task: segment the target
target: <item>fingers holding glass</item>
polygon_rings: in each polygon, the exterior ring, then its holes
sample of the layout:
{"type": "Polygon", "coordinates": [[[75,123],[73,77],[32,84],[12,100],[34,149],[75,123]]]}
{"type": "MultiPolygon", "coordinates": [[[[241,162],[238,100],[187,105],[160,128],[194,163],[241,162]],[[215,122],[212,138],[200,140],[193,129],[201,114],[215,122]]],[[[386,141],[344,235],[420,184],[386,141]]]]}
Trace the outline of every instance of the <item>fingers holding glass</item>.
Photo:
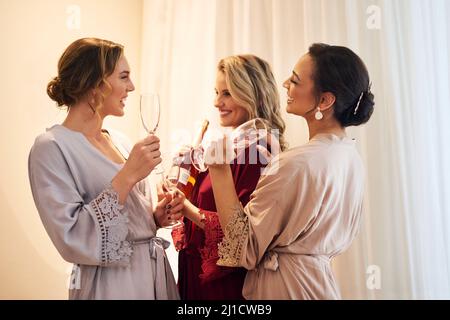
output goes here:
{"type": "Polygon", "coordinates": [[[167,176],[162,184],[162,188],[165,193],[170,195],[172,199],[170,203],[166,207],[166,213],[170,222],[168,228],[174,228],[184,226],[181,220],[182,216],[181,212],[185,206],[183,204],[184,200],[184,196],[182,192],[177,188],[178,180],[179,182],[180,168],[177,166],[172,166],[167,176]]]}

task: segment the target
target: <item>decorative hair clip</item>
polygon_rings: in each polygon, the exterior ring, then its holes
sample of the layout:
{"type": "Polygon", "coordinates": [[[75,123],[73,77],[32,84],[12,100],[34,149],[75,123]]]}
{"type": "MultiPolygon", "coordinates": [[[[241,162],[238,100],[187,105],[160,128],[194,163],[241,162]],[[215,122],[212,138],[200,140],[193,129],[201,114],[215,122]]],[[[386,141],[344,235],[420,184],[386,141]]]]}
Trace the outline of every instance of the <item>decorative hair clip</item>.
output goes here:
{"type": "Polygon", "coordinates": [[[354,112],[354,114],[355,116],[359,108],[360,104],[360,103],[365,92],[363,91],[360,96],[354,112]]]}
{"type": "Polygon", "coordinates": [[[369,94],[371,89],[372,83],[370,82],[368,87],[367,90],[362,92],[360,96],[354,112],[354,114],[355,116],[358,110],[362,99],[364,94],[365,93],[369,94]]]}

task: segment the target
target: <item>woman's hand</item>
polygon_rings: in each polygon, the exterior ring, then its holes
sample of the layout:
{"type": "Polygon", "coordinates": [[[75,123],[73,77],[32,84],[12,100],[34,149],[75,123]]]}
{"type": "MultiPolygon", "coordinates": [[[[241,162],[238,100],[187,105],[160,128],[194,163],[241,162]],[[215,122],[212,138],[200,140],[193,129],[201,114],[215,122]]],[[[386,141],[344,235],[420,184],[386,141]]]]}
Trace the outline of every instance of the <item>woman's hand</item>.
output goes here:
{"type": "Polygon", "coordinates": [[[123,205],[130,191],[136,183],[147,177],[156,166],[162,161],[161,156],[159,138],[154,135],[149,135],[144,139],[135,144],[131,151],[128,159],[117,175],[113,178],[112,183],[113,188],[119,193],[119,203],[123,205]]]}
{"type": "Polygon", "coordinates": [[[162,162],[160,148],[160,141],[158,137],[154,135],[149,135],[144,139],[135,144],[130,153],[129,157],[121,171],[124,171],[130,178],[135,183],[136,183],[147,177],[156,166],[162,162]]]}
{"type": "Polygon", "coordinates": [[[164,227],[169,226],[171,222],[177,220],[181,219],[183,215],[182,213],[184,206],[185,197],[183,193],[177,189],[173,188],[169,191],[164,192],[158,184],[158,203],[155,209],[154,214],[156,220],[159,226],[164,227]]]}
{"type": "Polygon", "coordinates": [[[186,198],[183,192],[182,192],[178,189],[175,187],[173,187],[170,192],[172,195],[172,200],[167,207],[167,213],[172,221],[181,219],[183,216],[184,209],[186,198]]]}
{"type": "MultiPolygon", "coordinates": [[[[163,181],[157,184],[157,192],[159,201],[163,199],[167,194],[170,194],[173,200],[171,203],[166,205],[166,211],[167,220],[161,220],[161,223],[165,224],[169,222],[181,219],[183,216],[195,223],[198,226],[203,229],[204,225],[203,220],[204,216],[200,213],[200,209],[194,206],[186,197],[182,191],[175,187],[171,185],[169,193],[166,188],[163,181]]],[[[160,211],[157,215],[163,217],[160,211]]]]}

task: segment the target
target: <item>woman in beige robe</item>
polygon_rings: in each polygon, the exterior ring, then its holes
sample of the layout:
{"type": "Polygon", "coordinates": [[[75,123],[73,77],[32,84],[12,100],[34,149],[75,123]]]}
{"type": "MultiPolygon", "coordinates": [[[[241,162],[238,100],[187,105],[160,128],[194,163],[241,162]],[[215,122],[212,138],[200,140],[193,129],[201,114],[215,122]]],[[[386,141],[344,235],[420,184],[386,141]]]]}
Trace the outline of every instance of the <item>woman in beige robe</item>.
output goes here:
{"type": "Polygon", "coordinates": [[[246,299],[339,299],[340,294],[331,269],[331,259],[349,247],[359,229],[364,191],[364,170],[353,140],[346,136],[345,127],[362,124],[368,121],[373,111],[374,103],[367,70],[361,59],[348,48],[316,44],[299,61],[294,68],[292,75],[284,84],[288,94],[287,112],[304,117],[308,123],[310,139],[307,144],[290,150],[274,158],[266,169],[248,203],[244,208],[240,205],[233,187],[229,166],[210,161],[209,168],[220,221],[226,237],[219,247],[219,266],[243,266],[249,270],[244,285],[243,294],[246,299]]]}

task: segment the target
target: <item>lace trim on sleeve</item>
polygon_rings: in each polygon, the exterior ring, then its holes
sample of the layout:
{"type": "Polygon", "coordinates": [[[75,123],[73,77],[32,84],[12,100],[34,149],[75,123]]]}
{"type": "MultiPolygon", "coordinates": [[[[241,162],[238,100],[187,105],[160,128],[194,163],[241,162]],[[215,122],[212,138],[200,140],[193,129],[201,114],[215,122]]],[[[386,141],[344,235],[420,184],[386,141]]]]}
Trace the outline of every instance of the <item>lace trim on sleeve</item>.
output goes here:
{"type": "Polygon", "coordinates": [[[212,212],[201,210],[200,211],[203,216],[202,222],[204,223],[204,232],[205,236],[204,245],[200,250],[202,261],[201,267],[203,272],[199,276],[202,282],[210,281],[218,279],[234,271],[234,268],[228,268],[216,265],[219,259],[218,250],[218,245],[223,239],[224,235],[220,225],[219,218],[216,212],[212,212]]]}
{"type": "Polygon", "coordinates": [[[128,265],[133,251],[130,242],[125,240],[128,234],[128,212],[122,212],[124,207],[119,204],[119,195],[110,184],[98,197],[91,201],[91,205],[94,210],[101,234],[101,266],[116,265],[128,265]]]}
{"type": "Polygon", "coordinates": [[[242,246],[244,241],[247,237],[249,232],[248,217],[245,213],[241,204],[233,208],[234,213],[226,227],[224,232],[225,236],[222,242],[218,244],[218,249],[219,259],[217,264],[221,266],[236,267],[240,265],[241,256],[242,252],[242,246]]]}
{"type": "Polygon", "coordinates": [[[178,252],[185,248],[186,246],[185,232],[185,228],[183,224],[182,226],[177,227],[172,229],[171,234],[173,241],[174,246],[177,252],[178,252]]]}
{"type": "Polygon", "coordinates": [[[203,260],[207,260],[213,258],[219,258],[217,251],[217,246],[223,239],[224,235],[220,225],[219,219],[217,214],[205,211],[201,211],[204,217],[202,221],[204,224],[204,230],[205,236],[204,247],[201,251],[201,255],[203,260]]]}

